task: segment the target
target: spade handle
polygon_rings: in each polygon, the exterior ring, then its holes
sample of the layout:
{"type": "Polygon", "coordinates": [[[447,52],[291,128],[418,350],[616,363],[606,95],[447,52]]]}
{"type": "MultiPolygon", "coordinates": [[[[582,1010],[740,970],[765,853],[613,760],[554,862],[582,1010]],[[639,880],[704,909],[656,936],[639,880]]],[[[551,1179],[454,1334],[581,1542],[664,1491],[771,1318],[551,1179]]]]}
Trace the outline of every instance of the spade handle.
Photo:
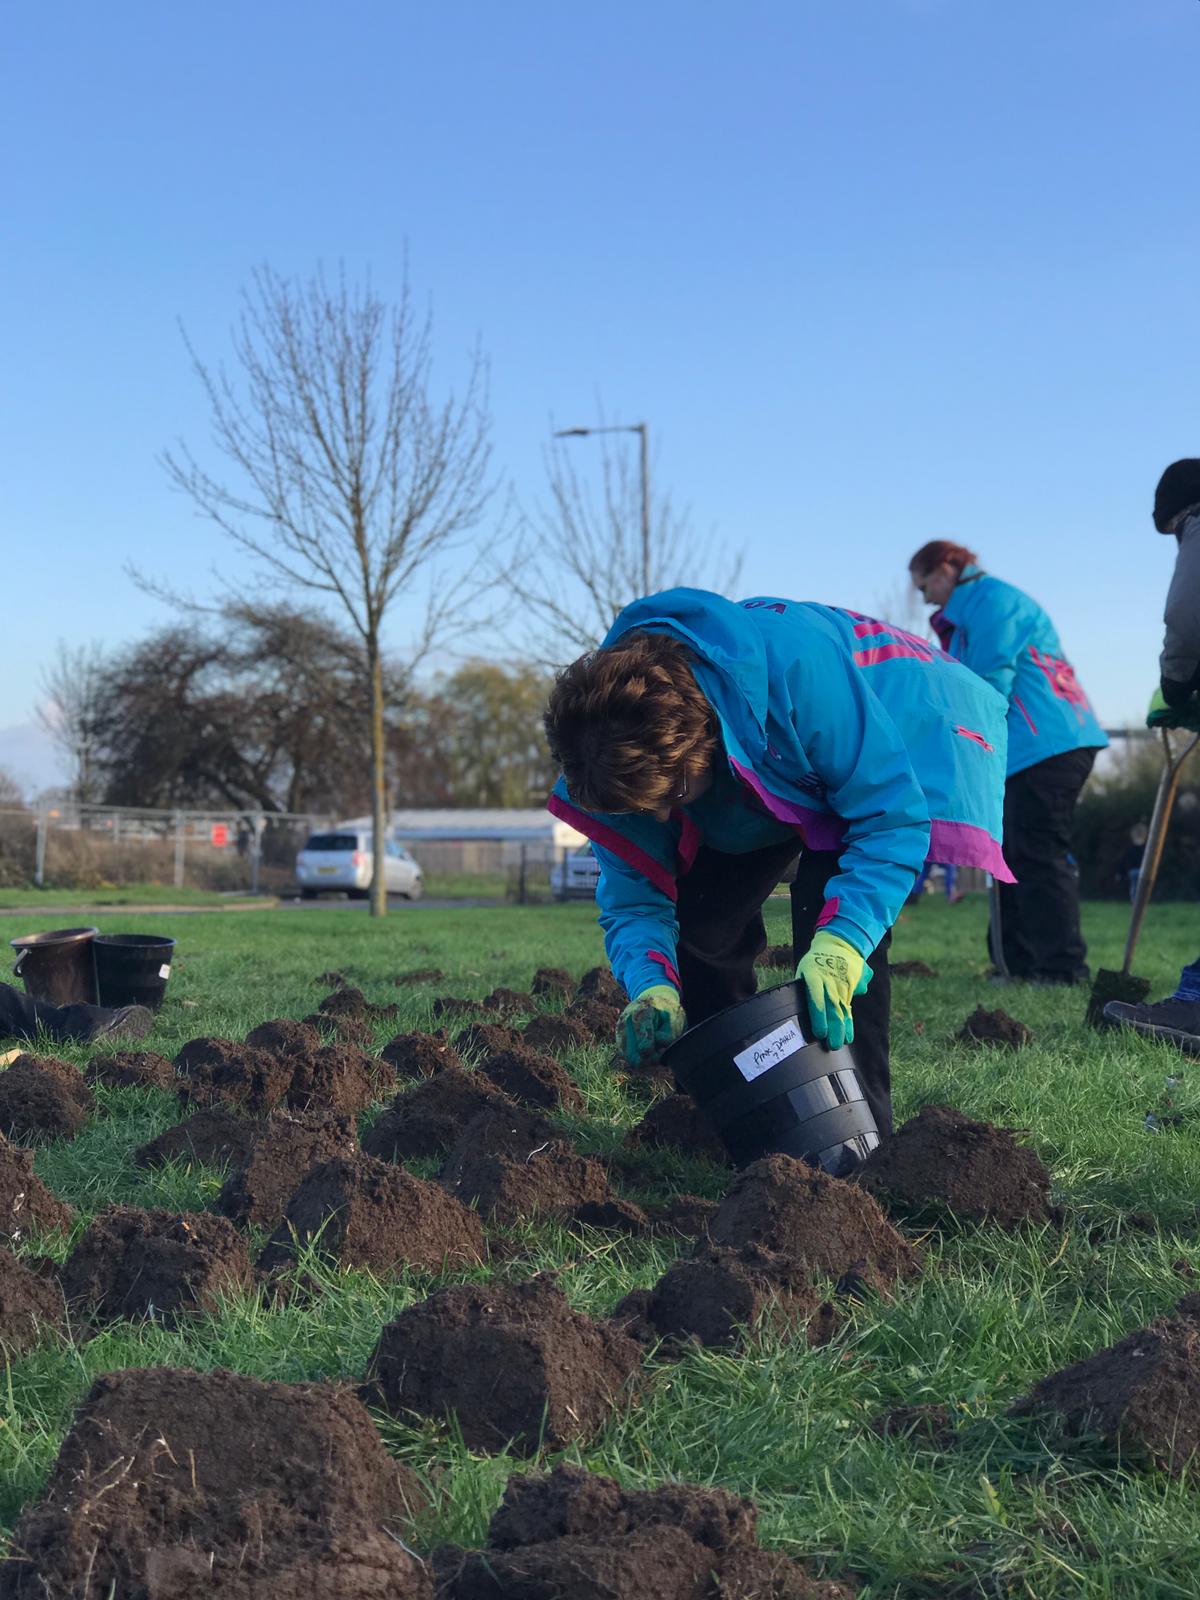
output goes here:
{"type": "Polygon", "coordinates": [[[1165,756],[1165,762],[1148,831],[1132,912],[1122,968],[1123,976],[1130,973],[1136,947],[1147,907],[1152,896],[1165,844],[1169,824],[1178,791],[1183,765],[1200,742],[1200,734],[1194,734],[1177,753],[1173,753],[1168,729],[1163,728],[1161,732],[1165,756]]]}

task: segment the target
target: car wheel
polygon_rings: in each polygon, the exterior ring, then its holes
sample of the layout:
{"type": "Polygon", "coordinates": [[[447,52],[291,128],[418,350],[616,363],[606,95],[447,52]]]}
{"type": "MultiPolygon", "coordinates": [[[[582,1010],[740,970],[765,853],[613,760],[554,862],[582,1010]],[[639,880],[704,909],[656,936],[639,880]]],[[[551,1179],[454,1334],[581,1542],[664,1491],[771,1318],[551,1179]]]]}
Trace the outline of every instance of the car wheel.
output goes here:
{"type": "Polygon", "coordinates": [[[360,900],[366,900],[370,898],[370,888],[352,888],[347,891],[347,897],[351,899],[360,900]]]}
{"type": "Polygon", "coordinates": [[[412,902],[421,899],[423,892],[423,883],[421,879],[416,879],[405,893],[405,898],[412,902]]]}
{"type": "Polygon", "coordinates": [[[311,888],[302,888],[300,892],[300,898],[303,900],[315,900],[318,895],[318,891],[311,888]]]}

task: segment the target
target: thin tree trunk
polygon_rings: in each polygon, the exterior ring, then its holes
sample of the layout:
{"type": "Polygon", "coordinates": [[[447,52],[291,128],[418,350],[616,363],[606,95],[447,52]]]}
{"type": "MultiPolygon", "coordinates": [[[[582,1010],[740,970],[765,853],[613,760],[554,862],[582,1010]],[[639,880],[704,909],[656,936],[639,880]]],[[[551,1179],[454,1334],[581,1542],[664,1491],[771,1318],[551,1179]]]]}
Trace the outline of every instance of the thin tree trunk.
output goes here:
{"type": "Polygon", "coordinates": [[[385,838],[387,819],[385,781],[384,690],[382,661],[377,633],[373,628],[367,642],[370,679],[371,771],[373,835],[373,870],[370,904],[371,915],[378,918],[387,914],[387,901],[385,838]]]}

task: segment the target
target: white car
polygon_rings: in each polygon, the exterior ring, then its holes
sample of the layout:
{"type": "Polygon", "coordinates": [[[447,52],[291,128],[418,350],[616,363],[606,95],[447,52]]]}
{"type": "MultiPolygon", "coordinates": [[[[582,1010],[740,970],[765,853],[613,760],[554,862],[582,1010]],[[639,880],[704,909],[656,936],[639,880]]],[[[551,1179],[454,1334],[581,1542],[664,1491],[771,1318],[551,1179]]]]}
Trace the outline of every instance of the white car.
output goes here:
{"type": "MultiPolygon", "coordinates": [[[[296,859],[296,877],[302,898],[312,899],[325,892],[342,892],[353,898],[368,898],[373,878],[373,834],[352,829],[338,829],[311,834],[296,859]]],[[[423,875],[420,867],[403,845],[389,838],[385,843],[385,867],[387,892],[415,900],[423,893],[423,875]]]]}
{"type": "Polygon", "coordinates": [[[567,853],[551,868],[550,877],[551,890],[555,900],[562,901],[573,898],[594,898],[599,879],[599,864],[588,842],[567,853]]]}

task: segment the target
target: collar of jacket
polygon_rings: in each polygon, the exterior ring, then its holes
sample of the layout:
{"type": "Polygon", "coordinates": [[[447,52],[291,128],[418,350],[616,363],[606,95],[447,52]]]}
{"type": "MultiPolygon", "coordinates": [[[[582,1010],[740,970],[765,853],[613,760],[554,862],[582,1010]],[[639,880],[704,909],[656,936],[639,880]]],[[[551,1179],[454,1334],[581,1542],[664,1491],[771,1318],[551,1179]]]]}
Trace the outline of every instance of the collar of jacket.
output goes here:
{"type": "Polygon", "coordinates": [[[956,584],[956,588],[975,581],[987,575],[985,571],[978,564],[972,563],[965,566],[961,571],[956,584]]]}

